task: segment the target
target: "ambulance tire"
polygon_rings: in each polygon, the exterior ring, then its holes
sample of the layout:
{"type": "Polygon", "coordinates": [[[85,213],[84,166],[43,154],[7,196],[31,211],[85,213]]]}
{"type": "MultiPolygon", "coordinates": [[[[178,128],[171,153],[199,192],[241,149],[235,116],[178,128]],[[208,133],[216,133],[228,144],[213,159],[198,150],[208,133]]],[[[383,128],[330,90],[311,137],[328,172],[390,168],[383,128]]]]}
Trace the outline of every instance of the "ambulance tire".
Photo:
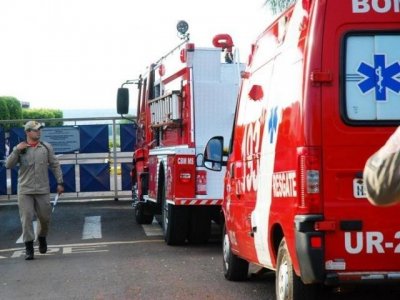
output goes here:
{"type": "Polygon", "coordinates": [[[210,237],[211,233],[211,217],[208,210],[208,207],[191,207],[190,218],[189,232],[188,237],[188,241],[193,244],[200,244],[207,243],[210,237]]]}
{"type": "Polygon", "coordinates": [[[242,281],[247,279],[248,275],[249,267],[249,263],[245,260],[240,258],[232,253],[228,234],[226,232],[226,228],[224,225],[222,242],[223,244],[223,269],[225,278],[230,281],[242,281]]]}
{"type": "Polygon", "coordinates": [[[154,216],[153,214],[146,214],[145,209],[145,204],[142,202],[138,202],[135,208],[135,217],[137,224],[151,224],[153,220],[154,216]]]}
{"type": "Polygon", "coordinates": [[[187,207],[183,206],[177,206],[170,204],[166,202],[165,191],[165,185],[162,190],[163,190],[162,199],[162,221],[163,233],[165,242],[169,245],[181,245],[185,243],[187,237],[188,231],[188,218],[187,207]]]}
{"type": "Polygon", "coordinates": [[[282,239],[278,250],[277,265],[275,286],[276,296],[276,300],[311,300],[316,299],[317,295],[317,286],[312,284],[304,284],[301,280],[295,273],[285,239],[282,239]]]}

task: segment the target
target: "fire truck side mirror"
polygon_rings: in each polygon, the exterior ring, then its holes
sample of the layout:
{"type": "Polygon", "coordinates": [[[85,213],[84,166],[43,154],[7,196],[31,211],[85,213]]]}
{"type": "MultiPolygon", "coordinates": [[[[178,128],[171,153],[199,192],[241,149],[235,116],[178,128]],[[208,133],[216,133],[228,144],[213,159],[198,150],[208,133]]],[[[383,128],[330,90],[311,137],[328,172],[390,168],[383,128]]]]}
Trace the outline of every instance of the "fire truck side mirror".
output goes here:
{"type": "Polygon", "coordinates": [[[117,113],[122,115],[123,114],[128,114],[129,110],[129,89],[127,88],[120,88],[118,89],[117,98],[117,113]]]}
{"type": "Polygon", "coordinates": [[[207,143],[204,154],[204,167],[211,170],[216,171],[221,171],[223,164],[223,150],[224,140],[222,136],[218,136],[211,138],[207,143]]]}

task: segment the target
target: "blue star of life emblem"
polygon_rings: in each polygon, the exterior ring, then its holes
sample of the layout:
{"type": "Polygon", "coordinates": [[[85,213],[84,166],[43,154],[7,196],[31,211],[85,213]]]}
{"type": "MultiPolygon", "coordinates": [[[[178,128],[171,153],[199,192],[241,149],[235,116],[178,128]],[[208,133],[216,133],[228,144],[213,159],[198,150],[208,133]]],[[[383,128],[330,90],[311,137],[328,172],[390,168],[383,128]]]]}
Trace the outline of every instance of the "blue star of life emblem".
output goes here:
{"type": "Polygon", "coordinates": [[[386,59],[385,55],[379,54],[374,54],[374,66],[371,66],[363,62],[360,65],[357,71],[366,77],[362,81],[357,84],[364,94],[372,89],[375,89],[376,101],[387,101],[387,89],[391,90],[396,93],[400,93],[400,81],[393,77],[398,77],[400,74],[400,66],[399,62],[395,62],[389,66],[386,66],[386,59]]]}
{"type": "Polygon", "coordinates": [[[278,119],[277,110],[278,108],[276,107],[272,109],[271,112],[268,122],[268,131],[271,145],[273,142],[274,136],[277,130],[278,119]]]}

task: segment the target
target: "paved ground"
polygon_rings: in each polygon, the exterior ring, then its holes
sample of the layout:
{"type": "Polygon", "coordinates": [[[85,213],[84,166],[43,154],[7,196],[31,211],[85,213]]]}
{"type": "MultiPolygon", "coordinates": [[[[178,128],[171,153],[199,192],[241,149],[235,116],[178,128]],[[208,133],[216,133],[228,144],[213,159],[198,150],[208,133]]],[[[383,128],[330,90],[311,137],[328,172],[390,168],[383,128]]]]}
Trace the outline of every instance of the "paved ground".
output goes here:
{"type": "MultiPolygon", "coordinates": [[[[146,226],[137,225],[134,220],[132,209],[127,201],[106,201],[85,203],[60,203],[54,212],[49,239],[49,254],[41,255],[36,252],[35,261],[25,261],[23,247],[19,242],[21,232],[16,206],[0,206],[0,220],[2,226],[0,232],[0,299],[167,299],[274,299],[274,273],[258,277],[250,276],[246,282],[228,282],[223,278],[220,240],[217,236],[207,245],[171,247],[166,245],[162,239],[160,227],[156,223],[146,226]]],[[[400,291],[392,287],[375,286],[364,288],[348,288],[326,294],[322,299],[354,299],[358,300],[387,299],[400,299],[400,291]]],[[[252,266],[252,273],[257,269],[252,266]]]]}

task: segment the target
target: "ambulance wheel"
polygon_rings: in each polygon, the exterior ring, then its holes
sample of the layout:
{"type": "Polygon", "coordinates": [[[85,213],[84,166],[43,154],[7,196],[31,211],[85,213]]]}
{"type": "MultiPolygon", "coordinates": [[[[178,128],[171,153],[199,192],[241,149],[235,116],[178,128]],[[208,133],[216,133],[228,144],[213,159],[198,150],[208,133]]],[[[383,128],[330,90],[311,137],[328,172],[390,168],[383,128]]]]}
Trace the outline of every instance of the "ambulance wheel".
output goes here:
{"type": "Polygon", "coordinates": [[[205,243],[209,240],[211,233],[211,219],[208,207],[191,207],[190,217],[190,221],[188,239],[189,242],[195,244],[200,244],[205,243]]]}
{"type": "Polygon", "coordinates": [[[233,254],[231,250],[231,246],[228,235],[226,231],[226,227],[224,225],[223,234],[223,269],[225,278],[231,281],[241,281],[245,280],[248,276],[249,264],[246,260],[244,260],[233,254]]]}
{"type": "Polygon", "coordinates": [[[305,285],[301,280],[301,278],[296,275],[293,266],[288,250],[287,245],[285,239],[282,239],[278,250],[277,265],[275,287],[277,300],[311,300],[316,299],[316,293],[317,289],[316,285],[310,284],[305,285]]]}
{"type": "Polygon", "coordinates": [[[151,224],[153,220],[154,216],[153,214],[146,214],[145,211],[145,205],[143,202],[139,202],[136,204],[135,211],[135,217],[137,224],[151,224]]]}
{"type": "Polygon", "coordinates": [[[166,202],[165,191],[165,187],[163,188],[162,203],[162,221],[163,233],[165,241],[168,245],[180,245],[185,243],[188,232],[188,220],[187,207],[181,206],[177,206],[170,204],[166,202]]]}

